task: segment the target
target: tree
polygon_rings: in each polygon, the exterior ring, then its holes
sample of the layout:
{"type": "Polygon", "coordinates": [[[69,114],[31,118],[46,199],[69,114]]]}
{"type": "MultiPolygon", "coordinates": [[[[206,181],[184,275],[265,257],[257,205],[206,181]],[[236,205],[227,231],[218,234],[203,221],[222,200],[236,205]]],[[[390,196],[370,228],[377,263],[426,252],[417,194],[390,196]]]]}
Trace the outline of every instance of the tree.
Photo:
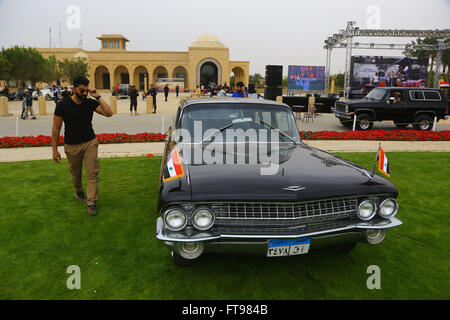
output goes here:
{"type": "Polygon", "coordinates": [[[58,62],[55,57],[56,56],[50,56],[45,62],[41,71],[41,75],[40,80],[47,83],[51,83],[55,81],[61,77],[60,72],[58,68],[58,62]]]}
{"type": "Polygon", "coordinates": [[[66,57],[63,61],[59,61],[58,63],[61,79],[67,82],[73,83],[74,79],[79,76],[87,77],[88,75],[89,67],[86,59],[82,58],[73,59],[69,60],[66,57]]]}
{"type": "Polygon", "coordinates": [[[10,62],[11,68],[9,73],[10,79],[13,79],[17,81],[19,85],[24,83],[26,80],[30,80],[33,85],[38,81],[43,80],[43,73],[45,69],[46,61],[42,55],[34,48],[28,48],[16,46],[6,49],[2,48],[2,55],[10,62]]]}
{"type": "Polygon", "coordinates": [[[4,56],[2,52],[0,52],[0,79],[3,80],[7,81],[10,80],[10,74],[12,67],[12,66],[8,59],[4,56]]]}
{"type": "Polygon", "coordinates": [[[345,78],[345,74],[343,73],[339,73],[335,75],[331,75],[331,80],[334,80],[335,84],[335,90],[339,90],[337,91],[343,90],[345,78]]]}

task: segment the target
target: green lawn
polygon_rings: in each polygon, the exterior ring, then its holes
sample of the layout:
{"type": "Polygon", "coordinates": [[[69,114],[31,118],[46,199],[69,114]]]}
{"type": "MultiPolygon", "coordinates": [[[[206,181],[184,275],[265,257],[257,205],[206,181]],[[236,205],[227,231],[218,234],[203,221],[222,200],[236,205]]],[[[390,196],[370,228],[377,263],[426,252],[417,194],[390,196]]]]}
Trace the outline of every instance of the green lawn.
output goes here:
{"type": "MultiPolygon", "coordinates": [[[[269,259],[262,256],[215,255],[205,256],[195,265],[189,268],[179,268],[174,265],[165,246],[155,238],[155,214],[160,158],[128,158],[101,160],[99,217],[88,217],[86,207],[75,201],[66,161],[58,165],[49,160],[23,163],[0,163],[0,299],[449,299],[449,227],[450,153],[389,153],[393,183],[399,188],[400,211],[397,217],[405,224],[389,232],[386,240],[378,246],[359,244],[349,255],[339,255],[323,250],[303,256],[269,259]],[[368,290],[366,286],[368,265],[378,265],[381,269],[381,290],[368,290]],[[67,269],[71,264],[81,267],[81,290],[66,289],[67,269]]],[[[373,153],[340,155],[371,169],[373,153]]]]}

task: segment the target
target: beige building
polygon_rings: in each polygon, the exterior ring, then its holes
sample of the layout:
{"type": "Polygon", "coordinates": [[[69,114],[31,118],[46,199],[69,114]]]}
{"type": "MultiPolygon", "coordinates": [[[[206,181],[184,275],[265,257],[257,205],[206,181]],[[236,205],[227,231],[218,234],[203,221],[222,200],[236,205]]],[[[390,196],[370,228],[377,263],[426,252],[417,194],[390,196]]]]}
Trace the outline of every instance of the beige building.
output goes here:
{"type": "Polygon", "coordinates": [[[155,84],[157,78],[184,78],[185,88],[191,90],[195,90],[196,86],[214,83],[219,84],[230,83],[230,75],[234,74],[236,81],[242,81],[247,85],[249,78],[249,61],[229,61],[229,49],[213,35],[202,35],[184,52],[127,51],[128,39],[121,35],[106,34],[99,37],[100,49],[96,51],[88,51],[77,48],[63,48],[37,49],[46,58],[53,55],[59,60],[66,58],[86,58],[89,64],[89,78],[97,89],[109,90],[116,84],[135,84],[139,90],[145,89],[150,83],[155,84]]]}

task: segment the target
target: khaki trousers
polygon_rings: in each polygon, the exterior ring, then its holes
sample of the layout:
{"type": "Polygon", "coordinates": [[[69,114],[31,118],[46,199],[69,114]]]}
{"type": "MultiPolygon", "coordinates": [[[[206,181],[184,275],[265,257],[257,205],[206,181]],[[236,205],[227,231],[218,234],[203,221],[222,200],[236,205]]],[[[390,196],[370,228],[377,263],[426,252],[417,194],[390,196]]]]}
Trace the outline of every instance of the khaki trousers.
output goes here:
{"type": "Polygon", "coordinates": [[[72,182],[76,193],[83,192],[82,181],[82,175],[83,161],[84,161],[86,173],[88,181],[87,190],[87,201],[88,205],[95,205],[98,199],[98,174],[100,170],[100,166],[98,156],[98,150],[99,144],[96,138],[88,142],[78,145],[64,145],[64,149],[69,163],[69,170],[72,176],[72,182]]]}

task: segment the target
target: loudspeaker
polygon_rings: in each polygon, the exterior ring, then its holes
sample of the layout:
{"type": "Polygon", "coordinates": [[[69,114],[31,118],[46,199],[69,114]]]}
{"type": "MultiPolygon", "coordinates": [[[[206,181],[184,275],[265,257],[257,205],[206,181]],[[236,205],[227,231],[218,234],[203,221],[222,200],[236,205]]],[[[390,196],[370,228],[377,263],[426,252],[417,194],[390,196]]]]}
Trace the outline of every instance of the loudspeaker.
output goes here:
{"type": "Polygon", "coordinates": [[[269,65],[267,65],[266,68],[265,79],[267,87],[268,86],[281,86],[282,84],[282,80],[283,66],[269,65]]]}
{"type": "Polygon", "coordinates": [[[265,88],[264,99],[276,101],[277,96],[281,96],[282,94],[282,88],[280,87],[272,86],[268,86],[265,88]]]}
{"type": "Polygon", "coordinates": [[[248,87],[248,92],[249,94],[253,94],[256,93],[255,86],[255,84],[249,84],[248,87]]]}

